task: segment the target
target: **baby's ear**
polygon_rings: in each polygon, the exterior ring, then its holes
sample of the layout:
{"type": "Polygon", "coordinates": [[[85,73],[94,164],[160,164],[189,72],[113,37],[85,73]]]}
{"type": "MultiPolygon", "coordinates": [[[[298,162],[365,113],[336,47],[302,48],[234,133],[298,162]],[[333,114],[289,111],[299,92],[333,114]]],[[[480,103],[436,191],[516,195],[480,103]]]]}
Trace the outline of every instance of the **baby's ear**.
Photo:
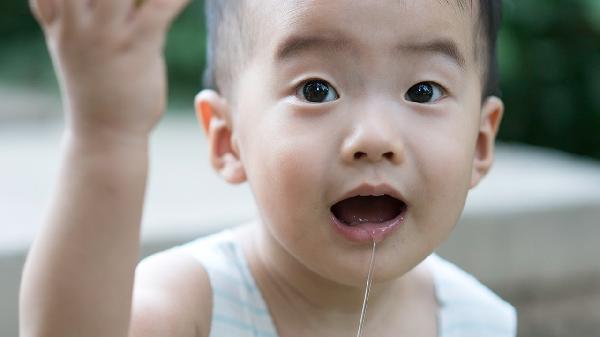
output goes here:
{"type": "Polygon", "coordinates": [[[195,105],[196,115],[200,124],[206,133],[208,140],[210,160],[213,167],[227,182],[234,184],[245,182],[246,178],[245,170],[239,156],[239,149],[233,136],[231,117],[228,102],[214,90],[203,90],[195,97],[195,105]]]}
{"type": "Polygon", "coordinates": [[[503,101],[496,97],[492,96],[487,98],[482,107],[480,118],[479,129],[476,144],[470,187],[475,187],[488,172],[492,165],[494,159],[495,141],[498,129],[500,125],[504,109],[503,101]]]}

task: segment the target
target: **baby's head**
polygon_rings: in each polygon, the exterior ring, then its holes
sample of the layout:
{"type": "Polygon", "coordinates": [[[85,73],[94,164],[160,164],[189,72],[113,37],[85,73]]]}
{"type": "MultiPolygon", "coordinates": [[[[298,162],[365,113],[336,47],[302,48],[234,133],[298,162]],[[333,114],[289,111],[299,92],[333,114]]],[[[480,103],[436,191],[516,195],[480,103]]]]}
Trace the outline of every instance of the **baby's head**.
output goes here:
{"type": "Polygon", "coordinates": [[[349,285],[359,285],[363,280],[372,234],[379,242],[376,279],[385,280],[402,275],[431,253],[448,236],[461,214],[467,193],[487,172],[493,160],[494,140],[503,110],[502,102],[496,97],[496,72],[495,46],[500,14],[500,0],[389,0],[355,1],[207,0],[207,13],[209,37],[206,82],[212,89],[201,91],[196,100],[198,115],[208,133],[212,165],[230,183],[250,182],[263,226],[259,236],[260,248],[275,266],[301,266],[325,278],[349,285]]]}

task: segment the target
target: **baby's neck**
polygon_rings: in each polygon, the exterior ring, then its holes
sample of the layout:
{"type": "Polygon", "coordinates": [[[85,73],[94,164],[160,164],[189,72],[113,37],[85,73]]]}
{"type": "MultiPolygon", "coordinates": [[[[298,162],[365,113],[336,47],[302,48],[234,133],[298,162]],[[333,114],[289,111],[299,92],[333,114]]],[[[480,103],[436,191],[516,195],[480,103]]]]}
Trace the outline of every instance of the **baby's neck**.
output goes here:
{"type": "MultiPolygon", "coordinates": [[[[267,235],[259,224],[257,229],[242,228],[238,234],[246,240],[240,240],[253,275],[269,308],[281,336],[307,335],[352,336],[356,331],[364,293],[364,283],[357,287],[343,285],[327,279],[308,269],[293,257],[286,253],[276,243],[268,241],[275,240],[267,235]]],[[[402,303],[414,303],[423,294],[416,289],[423,289],[423,280],[427,278],[423,268],[418,267],[399,278],[386,283],[375,283],[371,290],[369,302],[368,321],[372,323],[391,316],[400,308],[404,307],[402,303]]]]}

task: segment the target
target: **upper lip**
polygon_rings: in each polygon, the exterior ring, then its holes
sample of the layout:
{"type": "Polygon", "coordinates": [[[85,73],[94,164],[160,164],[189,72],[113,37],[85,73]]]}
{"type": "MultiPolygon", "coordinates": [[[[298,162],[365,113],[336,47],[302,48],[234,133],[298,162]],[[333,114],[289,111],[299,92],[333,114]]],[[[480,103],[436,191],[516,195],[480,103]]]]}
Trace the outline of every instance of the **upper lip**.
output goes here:
{"type": "Polygon", "coordinates": [[[399,200],[408,205],[403,195],[396,189],[390,185],[385,183],[381,184],[372,184],[364,183],[342,195],[340,198],[333,203],[334,205],[339,202],[346,199],[358,196],[380,196],[387,195],[399,200]]]}

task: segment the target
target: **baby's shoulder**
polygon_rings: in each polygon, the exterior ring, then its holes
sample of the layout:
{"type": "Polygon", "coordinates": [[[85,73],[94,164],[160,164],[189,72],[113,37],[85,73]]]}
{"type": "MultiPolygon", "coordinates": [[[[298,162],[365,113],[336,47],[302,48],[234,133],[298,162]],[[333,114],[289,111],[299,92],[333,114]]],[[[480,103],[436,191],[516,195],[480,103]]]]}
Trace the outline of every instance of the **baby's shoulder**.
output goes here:
{"type": "Polygon", "coordinates": [[[436,293],[440,306],[439,319],[443,337],[458,336],[503,336],[516,336],[516,327],[517,321],[515,308],[481,283],[474,277],[453,264],[434,254],[427,259],[434,277],[436,293]]]}
{"type": "Polygon", "coordinates": [[[212,307],[210,282],[206,271],[196,259],[180,247],[176,247],[152,255],[142,260],[136,268],[133,300],[132,321],[132,330],[140,333],[135,335],[151,335],[208,336],[208,332],[212,307]]]}

